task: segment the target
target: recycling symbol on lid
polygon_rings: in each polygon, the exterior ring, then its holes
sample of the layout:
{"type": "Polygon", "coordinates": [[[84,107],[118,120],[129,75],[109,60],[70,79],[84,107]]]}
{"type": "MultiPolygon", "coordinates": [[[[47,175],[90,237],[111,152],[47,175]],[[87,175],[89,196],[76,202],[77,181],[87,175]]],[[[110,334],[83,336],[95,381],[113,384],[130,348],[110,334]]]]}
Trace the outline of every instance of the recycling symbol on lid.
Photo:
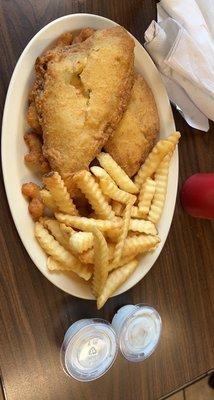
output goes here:
{"type": "Polygon", "coordinates": [[[96,355],[97,353],[97,349],[96,351],[95,347],[91,347],[88,354],[91,355],[96,355]]]}

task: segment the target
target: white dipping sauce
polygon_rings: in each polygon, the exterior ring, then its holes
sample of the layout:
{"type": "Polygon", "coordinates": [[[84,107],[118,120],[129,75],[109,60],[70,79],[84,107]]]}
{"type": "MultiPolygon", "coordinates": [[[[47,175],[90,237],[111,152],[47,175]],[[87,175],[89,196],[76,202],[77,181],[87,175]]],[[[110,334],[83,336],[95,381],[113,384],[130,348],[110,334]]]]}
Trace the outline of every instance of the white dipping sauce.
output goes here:
{"type": "Polygon", "coordinates": [[[154,351],[158,344],[160,338],[162,326],[161,318],[156,310],[150,306],[138,304],[140,305],[128,305],[121,308],[115,315],[112,321],[112,325],[118,336],[119,346],[122,353],[127,360],[135,362],[142,361],[150,356],[154,351]]]}

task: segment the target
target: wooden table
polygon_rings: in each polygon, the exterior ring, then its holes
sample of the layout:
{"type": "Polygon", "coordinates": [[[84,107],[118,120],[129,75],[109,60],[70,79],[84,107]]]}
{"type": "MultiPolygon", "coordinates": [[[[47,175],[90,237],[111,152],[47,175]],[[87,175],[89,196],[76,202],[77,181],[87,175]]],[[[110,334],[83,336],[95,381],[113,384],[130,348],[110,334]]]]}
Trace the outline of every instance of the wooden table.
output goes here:
{"type": "MultiPolygon", "coordinates": [[[[140,283],[126,293],[110,300],[101,312],[97,311],[94,302],[84,301],[67,295],[48,282],[33,264],[21,243],[11,217],[2,182],[1,187],[1,217],[0,240],[1,248],[0,259],[1,269],[0,292],[1,325],[0,344],[1,369],[3,385],[7,400],[106,400],[151,400],[156,399],[173,391],[214,367],[214,270],[213,266],[214,248],[214,222],[190,218],[183,210],[178,196],[172,227],[163,251],[150,272],[140,283]],[[159,347],[151,358],[139,365],[131,364],[120,358],[106,375],[97,381],[87,384],[82,384],[68,378],[59,367],[59,350],[65,331],[73,321],[86,317],[96,316],[110,320],[118,307],[126,304],[144,302],[152,305],[159,310],[163,320],[163,333],[159,347]]],[[[46,24],[56,18],[69,13],[82,12],[96,13],[111,18],[124,26],[143,43],[143,33],[156,14],[155,0],[87,0],[0,0],[0,20],[1,24],[0,37],[0,103],[2,112],[7,88],[14,67],[20,54],[33,35],[46,24]]],[[[183,180],[197,171],[213,171],[214,125],[207,134],[195,131],[188,126],[179,114],[175,112],[176,127],[182,132],[182,139],[179,147],[180,153],[180,168],[179,191],[183,180]]]]}

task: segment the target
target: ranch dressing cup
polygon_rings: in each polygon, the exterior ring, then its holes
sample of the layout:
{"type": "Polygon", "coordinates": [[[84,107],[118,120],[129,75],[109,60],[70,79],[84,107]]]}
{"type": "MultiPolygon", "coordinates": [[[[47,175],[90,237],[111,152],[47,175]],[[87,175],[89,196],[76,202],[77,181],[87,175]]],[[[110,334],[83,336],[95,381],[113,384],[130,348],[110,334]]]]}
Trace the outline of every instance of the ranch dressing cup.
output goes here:
{"type": "Polygon", "coordinates": [[[101,319],[94,318],[92,319],[83,319],[73,323],[67,331],[65,335],[60,354],[61,364],[65,372],[70,376],[80,381],[88,382],[97,379],[107,372],[108,370],[113,364],[116,358],[118,352],[118,348],[116,335],[110,324],[106,321],[101,319]]]}
{"type": "Polygon", "coordinates": [[[139,362],[144,360],[150,356],[153,353],[157,346],[161,335],[162,324],[160,316],[156,310],[149,306],[141,304],[136,305],[127,305],[119,309],[113,318],[112,325],[117,334],[120,349],[124,357],[128,360],[134,362],[139,362]]]}

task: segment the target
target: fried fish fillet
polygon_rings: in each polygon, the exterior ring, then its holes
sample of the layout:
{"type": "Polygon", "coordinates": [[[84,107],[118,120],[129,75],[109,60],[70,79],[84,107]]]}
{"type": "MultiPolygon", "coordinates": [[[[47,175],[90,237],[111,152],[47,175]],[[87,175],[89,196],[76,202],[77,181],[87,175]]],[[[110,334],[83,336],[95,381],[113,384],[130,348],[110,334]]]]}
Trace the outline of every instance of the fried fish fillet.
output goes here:
{"type": "Polygon", "coordinates": [[[39,123],[42,129],[44,142],[43,151],[53,170],[58,171],[69,186],[72,174],[82,169],[86,169],[104,145],[118,124],[129,101],[134,79],[134,43],[132,39],[124,29],[120,27],[97,31],[84,41],[75,45],[56,48],[45,53],[36,63],[36,81],[32,92],[38,117],[39,123]]]}
{"type": "Polygon", "coordinates": [[[124,114],[114,133],[105,145],[105,149],[126,172],[131,177],[139,170],[140,166],[144,161],[153,146],[159,130],[159,119],[154,97],[148,85],[142,76],[136,73],[134,85],[132,89],[130,101],[124,114]]]}
{"type": "MultiPolygon", "coordinates": [[[[37,82],[36,82],[29,94],[29,104],[27,114],[27,121],[29,125],[33,130],[35,132],[39,134],[42,134],[42,130],[40,125],[36,107],[35,102],[35,89],[37,86],[37,82]]],[[[58,49],[62,47],[71,45],[73,42],[73,35],[71,32],[67,32],[63,34],[56,40],[51,48],[52,50],[57,48],[58,49]]],[[[80,33],[75,39],[80,41],[85,38],[89,36],[90,32],[92,35],[92,29],[91,31],[88,27],[87,29],[83,29],[80,33]]]]}

